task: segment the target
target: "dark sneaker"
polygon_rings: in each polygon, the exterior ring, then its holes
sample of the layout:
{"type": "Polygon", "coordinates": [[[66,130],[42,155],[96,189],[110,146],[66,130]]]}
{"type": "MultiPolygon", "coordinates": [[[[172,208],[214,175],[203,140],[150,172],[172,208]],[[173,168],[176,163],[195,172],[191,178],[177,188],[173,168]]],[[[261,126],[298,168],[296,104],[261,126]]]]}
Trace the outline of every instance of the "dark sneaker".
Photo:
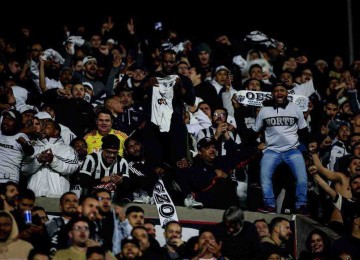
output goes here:
{"type": "Polygon", "coordinates": [[[303,205],[298,208],[294,210],[296,211],[293,213],[305,216],[309,216],[309,213],[306,205],[303,205]]]}
{"type": "Polygon", "coordinates": [[[264,207],[258,209],[257,212],[267,213],[274,214],[276,213],[276,209],[273,207],[268,206],[264,206],[264,207]]]}

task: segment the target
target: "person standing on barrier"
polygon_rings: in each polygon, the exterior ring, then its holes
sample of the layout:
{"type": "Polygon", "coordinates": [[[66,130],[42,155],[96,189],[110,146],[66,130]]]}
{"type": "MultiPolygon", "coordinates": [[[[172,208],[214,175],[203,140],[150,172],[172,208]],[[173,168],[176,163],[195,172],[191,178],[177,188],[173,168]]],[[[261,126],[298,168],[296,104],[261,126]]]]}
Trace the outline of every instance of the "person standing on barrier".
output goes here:
{"type": "Polygon", "coordinates": [[[276,168],[282,163],[287,163],[296,179],[296,195],[295,212],[299,214],[307,214],[307,176],[305,162],[301,152],[297,147],[300,145],[299,136],[304,137],[308,134],[307,125],[302,112],[296,104],[288,101],[287,97],[288,95],[287,90],[283,83],[279,83],[274,88],[272,92],[272,99],[264,101],[263,106],[258,115],[253,130],[259,133],[263,128],[265,132],[266,146],[261,163],[261,171],[260,175],[264,198],[264,207],[257,211],[275,213],[276,202],[273,190],[272,178],[276,168]]]}

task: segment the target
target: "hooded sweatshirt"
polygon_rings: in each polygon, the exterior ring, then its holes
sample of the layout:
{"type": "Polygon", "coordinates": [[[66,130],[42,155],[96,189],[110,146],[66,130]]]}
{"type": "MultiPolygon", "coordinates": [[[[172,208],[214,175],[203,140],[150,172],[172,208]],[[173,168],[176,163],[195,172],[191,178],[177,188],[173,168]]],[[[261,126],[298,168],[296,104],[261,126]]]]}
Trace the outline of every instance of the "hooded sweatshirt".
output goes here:
{"type": "MultiPolygon", "coordinates": [[[[7,242],[0,242],[0,259],[15,259],[19,260],[23,259],[26,260],[30,251],[33,247],[31,244],[21,239],[17,239],[18,235],[18,228],[15,220],[12,215],[8,213],[12,220],[12,229],[10,234],[6,241],[7,242]]],[[[3,212],[5,211],[0,211],[3,212]]]]}

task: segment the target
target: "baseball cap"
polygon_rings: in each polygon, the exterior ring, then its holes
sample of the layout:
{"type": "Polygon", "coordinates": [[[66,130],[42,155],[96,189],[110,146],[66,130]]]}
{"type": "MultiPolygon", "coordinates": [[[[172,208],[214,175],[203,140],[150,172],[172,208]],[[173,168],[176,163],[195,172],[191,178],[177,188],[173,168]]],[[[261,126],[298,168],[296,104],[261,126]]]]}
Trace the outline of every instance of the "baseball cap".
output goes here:
{"type": "Polygon", "coordinates": [[[140,243],[137,239],[132,237],[133,236],[128,236],[128,237],[123,239],[121,242],[121,248],[123,248],[126,244],[130,243],[135,245],[136,247],[140,248],[140,243]]]}
{"type": "Polygon", "coordinates": [[[7,114],[11,117],[16,120],[20,120],[20,115],[19,111],[18,111],[14,109],[9,109],[11,110],[6,110],[2,112],[2,115],[7,114]]]}
{"type": "Polygon", "coordinates": [[[119,150],[120,148],[120,141],[118,137],[112,134],[111,134],[104,136],[102,139],[102,149],[112,149],[119,150]]]}
{"type": "Polygon", "coordinates": [[[52,121],[52,118],[50,114],[46,112],[42,111],[40,113],[39,111],[36,115],[35,113],[35,117],[41,120],[42,119],[51,119],[52,121]]]}
{"type": "Polygon", "coordinates": [[[204,138],[203,138],[198,142],[197,147],[198,150],[202,148],[206,148],[210,146],[210,145],[214,145],[215,143],[215,141],[213,139],[206,137],[204,138]]]}
{"type": "Polygon", "coordinates": [[[95,90],[93,88],[93,85],[89,82],[84,82],[81,84],[85,87],[87,87],[91,89],[91,90],[95,90]]]}
{"type": "Polygon", "coordinates": [[[220,71],[225,70],[223,71],[229,72],[230,71],[226,66],[220,65],[222,66],[218,66],[215,70],[215,74],[216,74],[220,71]]]}
{"type": "Polygon", "coordinates": [[[18,107],[18,111],[22,114],[26,112],[27,113],[33,113],[34,115],[38,113],[38,111],[36,107],[29,105],[25,105],[27,104],[23,105],[19,108],[18,107]]]}
{"type": "Polygon", "coordinates": [[[87,56],[83,59],[83,63],[85,66],[86,63],[90,61],[94,61],[97,62],[96,58],[92,56],[87,56]]]}

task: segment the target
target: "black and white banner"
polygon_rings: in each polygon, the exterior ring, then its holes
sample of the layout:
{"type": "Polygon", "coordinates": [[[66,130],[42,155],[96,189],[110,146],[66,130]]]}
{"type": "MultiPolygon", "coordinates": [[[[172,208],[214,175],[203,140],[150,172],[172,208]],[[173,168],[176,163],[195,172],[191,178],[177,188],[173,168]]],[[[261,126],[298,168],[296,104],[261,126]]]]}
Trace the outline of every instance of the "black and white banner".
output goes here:
{"type": "Polygon", "coordinates": [[[162,227],[167,223],[171,221],[178,221],[178,217],[177,215],[175,206],[171,199],[170,195],[169,195],[161,178],[159,178],[159,180],[155,183],[153,191],[153,197],[155,201],[157,207],[160,223],[162,227]]]}
{"type": "MultiPolygon", "coordinates": [[[[261,107],[264,100],[273,98],[271,92],[253,91],[243,90],[236,92],[238,102],[242,104],[261,107]]],[[[309,100],[306,96],[298,95],[288,94],[288,99],[290,102],[294,102],[297,106],[298,105],[301,110],[301,111],[306,112],[308,109],[308,104],[309,100]]]]}

